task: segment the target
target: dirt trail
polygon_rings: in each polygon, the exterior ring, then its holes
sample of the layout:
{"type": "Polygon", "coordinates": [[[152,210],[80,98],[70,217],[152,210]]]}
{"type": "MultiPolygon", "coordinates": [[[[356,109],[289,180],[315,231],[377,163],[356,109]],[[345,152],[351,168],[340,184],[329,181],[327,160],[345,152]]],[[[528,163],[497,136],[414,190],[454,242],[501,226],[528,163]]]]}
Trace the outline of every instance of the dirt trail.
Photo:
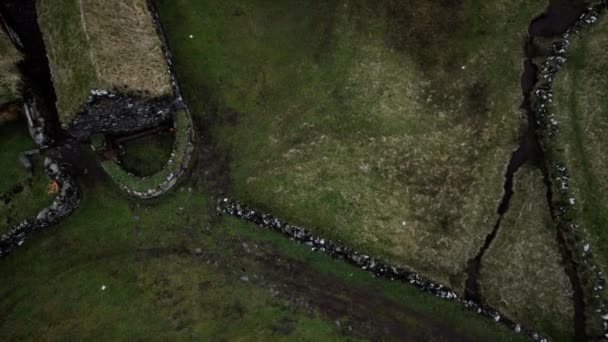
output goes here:
{"type": "Polygon", "coordinates": [[[371,288],[360,288],[353,286],[331,276],[320,273],[311,268],[308,264],[295,260],[283,258],[280,254],[266,254],[258,258],[264,265],[270,277],[271,281],[277,285],[282,296],[298,307],[306,309],[319,311],[330,320],[336,322],[343,334],[349,336],[375,340],[426,341],[431,340],[444,341],[473,341],[472,337],[467,335],[462,331],[446,324],[438,319],[417,311],[411,308],[374,294],[379,290],[371,288]]]}

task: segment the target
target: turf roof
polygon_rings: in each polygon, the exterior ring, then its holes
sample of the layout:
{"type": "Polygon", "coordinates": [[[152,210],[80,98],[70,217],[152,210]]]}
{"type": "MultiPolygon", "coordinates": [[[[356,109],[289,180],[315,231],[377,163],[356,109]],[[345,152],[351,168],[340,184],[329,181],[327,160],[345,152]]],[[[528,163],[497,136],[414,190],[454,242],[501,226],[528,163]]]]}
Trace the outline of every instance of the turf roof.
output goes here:
{"type": "Polygon", "coordinates": [[[40,0],[37,5],[40,26],[47,50],[53,80],[57,96],[57,105],[61,123],[68,125],[80,109],[92,89],[99,89],[117,91],[127,94],[141,94],[154,97],[170,94],[171,88],[170,77],[162,49],[162,45],[145,0],[40,0]]]}

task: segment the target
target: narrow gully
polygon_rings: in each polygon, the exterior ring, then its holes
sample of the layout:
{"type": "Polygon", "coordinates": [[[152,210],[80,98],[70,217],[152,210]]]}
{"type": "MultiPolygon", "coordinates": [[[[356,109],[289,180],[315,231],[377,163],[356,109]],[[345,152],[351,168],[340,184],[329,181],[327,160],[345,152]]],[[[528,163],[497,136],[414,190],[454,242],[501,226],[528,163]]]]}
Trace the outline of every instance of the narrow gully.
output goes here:
{"type": "Polygon", "coordinates": [[[528,146],[527,139],[523,139],[519,147],[512,154],[505,175],[504,190],[504,194],[497,210],[499,217],[491,232],[486,237],[484,243],[475,257],[469,260],[467,264],[467,278],[465,282],[465,299],[479,302],[483,302],[479,288],[478,278],[481,267],[481,262],[484,255],[487,250],[491,245],[497,234],[500,228],[503,217],[508,210],[510,201],[514,192],[513,191],[514,175],[519,169],[528,159],[528,146]]]}

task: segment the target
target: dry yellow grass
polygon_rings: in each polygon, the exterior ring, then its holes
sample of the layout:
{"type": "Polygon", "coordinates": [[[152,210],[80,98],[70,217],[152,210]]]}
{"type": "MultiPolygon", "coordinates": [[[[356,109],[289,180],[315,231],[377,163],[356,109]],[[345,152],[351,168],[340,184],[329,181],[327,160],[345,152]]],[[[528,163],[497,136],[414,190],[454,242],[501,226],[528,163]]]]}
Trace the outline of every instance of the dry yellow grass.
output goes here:
{"type": "Polygon", "coordinates": [[[20,91],[21,77],[17,68],[17,63],[21,60],[21,55],[13,45],[8,36],[0,28],[0,105],[15,101],[20,97],[20,91]]]}
{"type": "Polygon", "coordinates": [[[91,47],[90,52],[92,62],[99,80],[124,91],[132,91],[145,92],[152,96],[161,96],[171,92],[170,78],[159,38],[155,29],[145,0],[79,0],[81,11],[83,29],[91,47]]]}
{"type": "Polygon", "coordinates": [[[154,97],[170,94],[171,90],[170,76],[163,53],[160,39],[156,32],[145,0],[40,0],[37,4],[39,22],[47,50],[58,101],[57,105],[62,123],[68,124],[80,108],[92,89],[101,89],[119,91],[129,94],[140,94],[154,97]]]}
{"type": "Polygon", "coordinates": [[[564,269],[556,238],[557,231],[550,214],[541,172],[534,168],[524,166],[516,175],[514,191],[509,211],[505,215],[499,231],[492,246],[488,250],[483,260],[479,281],[482,294],[490,305],[497,307],[512,318],[529,324],[542,331],[565,335],[572,333],[574,304],[571,298],[572,288],[564,269]]]}

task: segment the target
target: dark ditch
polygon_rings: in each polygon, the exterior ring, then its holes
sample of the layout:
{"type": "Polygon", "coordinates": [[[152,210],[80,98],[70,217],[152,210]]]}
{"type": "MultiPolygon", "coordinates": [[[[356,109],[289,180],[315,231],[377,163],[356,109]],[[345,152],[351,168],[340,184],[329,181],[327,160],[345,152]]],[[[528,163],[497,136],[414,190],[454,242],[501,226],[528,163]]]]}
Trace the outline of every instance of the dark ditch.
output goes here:
{"type": "MultiPolygon", "coordinates": [[[[465,298],[479,302],[483,301],[479,287],[478,278],[482,265],[483,256],[492,243],[500,228],[502,219],[508,209],[510,200],[513,194],[513,178],[518,169],[528,160],[540,168],[546,179],[548,173],[544,162],[545,158],[537,135],[538,125],[535,112],[532,110],[530,102],[531,93],[538,80],[537,76],[538,68],[533,62],[538,50],[534,44],[534,37],[553,37],[566,31],[578,18],[584,9],[584,4],[579,1],[552,0],[546,11],[531,22],[528,31],[528,38],[525,42],[523,48],[525,56],[521,81],[521,87],[524,98],[521,108],[526,114],[528,123],[526,132],[518,149],[512,154],[505,176],[504,193],[503,198],[497,210],[499,217],[491,233],[487,236],[483,245],[476,256],[468,262],[465,286],[465,298]]],[[[571,283],[573,290],[574,312],[574,328],[576,340],[585,340],[585,307],[582,287],[576,269],[576,265],[559,229],[556,234],[566,273],[571,283]]],[[[552,197],[549,185],[547,183],[547,194],[548,204],[552,203],[552,197]]]]}
{"type": "MultiPolygon", "coordinates": [[[[531,90],[537,82],[536,76],[538,68],[533,61],[537,56],[538,49],[534,46],[534,37],[554,37],[562,34],[573,25],[585,9],[585,2],[579,1],[553,0],[545,13],[531,22],[529,29],[529,38],[525,51],[527,69],[522,78],[526,78],[530,86],[524,89],[524,108],[528,116],[529,135],[534,138],[535,150],[535,163],[542,172],[546,189],[547,204],[555,222],[555,217],[551,206],[553,198],[545,156],[540,144],[540,138],[536,133],[540,128],[537,119],[537,115],[531,106],[531,90]]],[[[562,231],[558,228],[555,233],[565,272],[572,286],[572,298],[574,306],[574,339],[578,341],[587,340],[584,293],[578,273],[577,265],[570,250],[566,244],[562,231]]]]}
{"type": "Polygon", "coordinates": [[[24,55],[24,60],[20,63],[19,68],[24,78],[24,84],[26,84],[24,91],[25,101],[30,102],[35,101],[36,105],[47,118],[48,129],[51,133],[60,131],[58,126],[57,113],[55,106],[56,98],[54,88],[51,79],[51,75],[45,47],[39,27],[37,23],[37,17],[35,5],[35,0],[2,0],[0,3],[0,15],[4,23],[17,34],[23,47],[18,47],[24,55]]]}

